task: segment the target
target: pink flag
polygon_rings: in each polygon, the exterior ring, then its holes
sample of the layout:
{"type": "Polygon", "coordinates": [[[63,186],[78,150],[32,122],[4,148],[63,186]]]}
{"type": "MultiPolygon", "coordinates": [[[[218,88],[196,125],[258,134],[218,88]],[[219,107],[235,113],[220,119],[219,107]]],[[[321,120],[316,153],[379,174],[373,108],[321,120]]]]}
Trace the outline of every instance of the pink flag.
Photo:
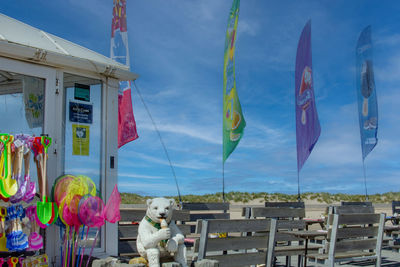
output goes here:
{"type": "MultiPolygon", "coordinates": [[[[130,66],[129,53],[126,16],[126,0],[114,0],[112,24],[111,49],[111,58],[120,63],[130,66]]],[[[118,95],[118,149],[125,144],[138,138],[132,106],[131,91],[131,81],[121,81],[120,83],[118,95]]]]}

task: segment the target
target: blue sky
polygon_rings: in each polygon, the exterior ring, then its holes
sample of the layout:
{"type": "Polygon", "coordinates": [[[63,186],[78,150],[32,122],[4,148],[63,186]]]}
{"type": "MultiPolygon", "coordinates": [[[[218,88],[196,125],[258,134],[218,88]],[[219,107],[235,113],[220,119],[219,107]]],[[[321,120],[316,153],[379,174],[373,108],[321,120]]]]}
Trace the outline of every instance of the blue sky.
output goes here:
{"type": "MultiPolygon", "coordinates": [[[[363,176],[357,109],[355,73],[355,47],[359,34],[365,26],[372,25],[375,80],[377,91],[379,117],[378,144],[366,159],[368,192],[373,193],[399,191],[400,185],[400,127],[398,122],[400,91],[400,2],[358,0],[350,1],[276,1],[246,0],[241,3],[235,56],[237,89],[247,124],[243,139],[225,163],[226,191],[271,192],[297,194],[297,175],[294,102],[294,69],[297,45],[301,31],[308,19],[312,19],[312,36],[314,87],[321,128],[321,136],[300,174],[301,191],[321,191],[364,194],[363,176]]],[[[176,0],[167,1],[157,0],[138,1],[128,0],[128,27],[132,70],[140,75],[137,83],[162,135],[173,162],[182,194],[198,194],[220,192],[222,180],[222,72],[225,31],[231,0],[212,0],[192,1],[176,0]]],[[[109,57],[112,7],[112,0],[97,0],[31,1],[16,0],[2,2],[0,12],[48,32],[84,46],[109,57]]],[[[134,112],[140,138],[119,149],[119,191],[153,195],[175,195],[176,190],[172,174],[157,135],[136,91],[133,91],[134,112]]]]}

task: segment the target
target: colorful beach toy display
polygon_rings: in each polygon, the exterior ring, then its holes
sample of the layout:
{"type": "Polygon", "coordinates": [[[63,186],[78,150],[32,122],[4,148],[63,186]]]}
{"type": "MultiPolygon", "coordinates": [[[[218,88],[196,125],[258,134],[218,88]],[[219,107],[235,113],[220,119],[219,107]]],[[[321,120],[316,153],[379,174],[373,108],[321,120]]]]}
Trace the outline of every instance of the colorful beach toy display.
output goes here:
{"type": "Polygon", "coordinates": [[[11,266],[48,266],[48,260],[45,254],[39,255],[44,252],[43,231],[39,231],[55,224],[60,228],[61,252],[61,266],[82,266],[86,246],[79,245],[92,243],[89,255],[89,259],[86,264],[87,267],[96,243],[99,231],[106,221],[116,224],[120,219],[119,207],[121,200],[116,184],[106,205],[99,195],[95,184],[91,178],[81,175],[63,175],[57,178],[51,188],[50,196],[47,196],[47,166],[48,150],[52,143],[52,139],[47,136],[34,137],[22,134],[14,136],[9,134],[0,134],[0,151],[1,155],[0,162],[0,194],[3,201],[0,206],[0,252],[14,253],[12,257],[0,258],[0,267],[4,262],[11,266]],[[36,187],[30,176],[30,158],[32,154],[37,168],[40,201],[32,203],[36,193],[36,187]],[[89,234],[92,227],[97,229],[93,239],[89,234]],[[14,257],[16,252],[21,253],[21,257],[14,257]],[[33,251],[35,257],[30,257],[33,251]]]}

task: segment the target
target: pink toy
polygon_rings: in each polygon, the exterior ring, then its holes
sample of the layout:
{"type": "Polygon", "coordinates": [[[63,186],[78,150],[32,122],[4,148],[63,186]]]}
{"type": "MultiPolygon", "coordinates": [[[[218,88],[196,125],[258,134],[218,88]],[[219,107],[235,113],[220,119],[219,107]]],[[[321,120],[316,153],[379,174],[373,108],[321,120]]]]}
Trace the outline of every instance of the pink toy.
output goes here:
{"type": "Polygon", "coordinates": [[[117,185],[115,185],[111,195],[104,209],[104,213],[103,217],[108,221],[111,223],[115,223],[119,221],[120,221],[120,207],[121,199],[120,194],[118,191],[117,185]]]}
{"type": "Polygon", "coordinates": [[[36,206],[31,206],[26,209],[26,214],[29,219],[31,223],[30,236],[29,234],[28,240],[29,246],[28,250],[31,251],[36,251],[42,248],[43,248],[43,239],[41,235],[37,232],[36,233],[37,227],[35,216],[36,212],[36,206]]]}
{"type": "MultiPolygon", "coordinates": [[[[98,234],[101,227],[105,222],[104,217],[104,203],[102,199],[98,197],[89,195],[84,195],[86,196],[82,197],[79,203],[79,210],[78,214],[79,218],[82,222],[84,224],[88,227],[86,235],[86,241],[89,232],[89,228],[96,227],[98,228],[89,256],[86,267],[88,267],[93,250],[95,245],[97,241],[98,234]]],[[[79,267],[81,267],[83,258],[82,256],[79,267]]],[[[85,246],[83,249],[82,255],[84,254],[85,246]]]]}

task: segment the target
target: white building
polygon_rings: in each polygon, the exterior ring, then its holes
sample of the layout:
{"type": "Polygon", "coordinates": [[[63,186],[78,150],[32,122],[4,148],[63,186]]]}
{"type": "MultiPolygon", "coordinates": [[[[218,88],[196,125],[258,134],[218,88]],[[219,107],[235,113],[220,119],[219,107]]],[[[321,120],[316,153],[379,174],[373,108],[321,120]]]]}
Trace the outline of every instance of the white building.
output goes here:
{"type": "MultiPolygon", "coordinates": [[[[91,177],[95,182],[104,201],[109,197],[114,186],[117,182],[117,170],[118,152],[117,148],[118,114],[118,82],[124,80],[134,80],[139,76],[129,71],[128,67],[90,50],[0,14],[0,132],[14,134],[24,133],[33,135],[48,134],[54,141],[50,148],[47,166],[48,188],[49,193],[56,178],[61,175],[68,174],[76,175],[81,174],[91,177]],[[84,108],[84,112],[77,112],[73,107],[84,108]]],[[[107,223],[102,229],[98,246],[93,253],[97,256],[117,255],[118,245],[117,225],[107,223]]],[[[52,225],[46,229],[46,240],[45,247],[50,263],[60,266],[59,226],[52,225]]],[[[36,179],[36,169],[31,159],[31,176],[36,179]]],[[[0,205],[5,206],[4,202],[0,201],[0,205]]]]}

